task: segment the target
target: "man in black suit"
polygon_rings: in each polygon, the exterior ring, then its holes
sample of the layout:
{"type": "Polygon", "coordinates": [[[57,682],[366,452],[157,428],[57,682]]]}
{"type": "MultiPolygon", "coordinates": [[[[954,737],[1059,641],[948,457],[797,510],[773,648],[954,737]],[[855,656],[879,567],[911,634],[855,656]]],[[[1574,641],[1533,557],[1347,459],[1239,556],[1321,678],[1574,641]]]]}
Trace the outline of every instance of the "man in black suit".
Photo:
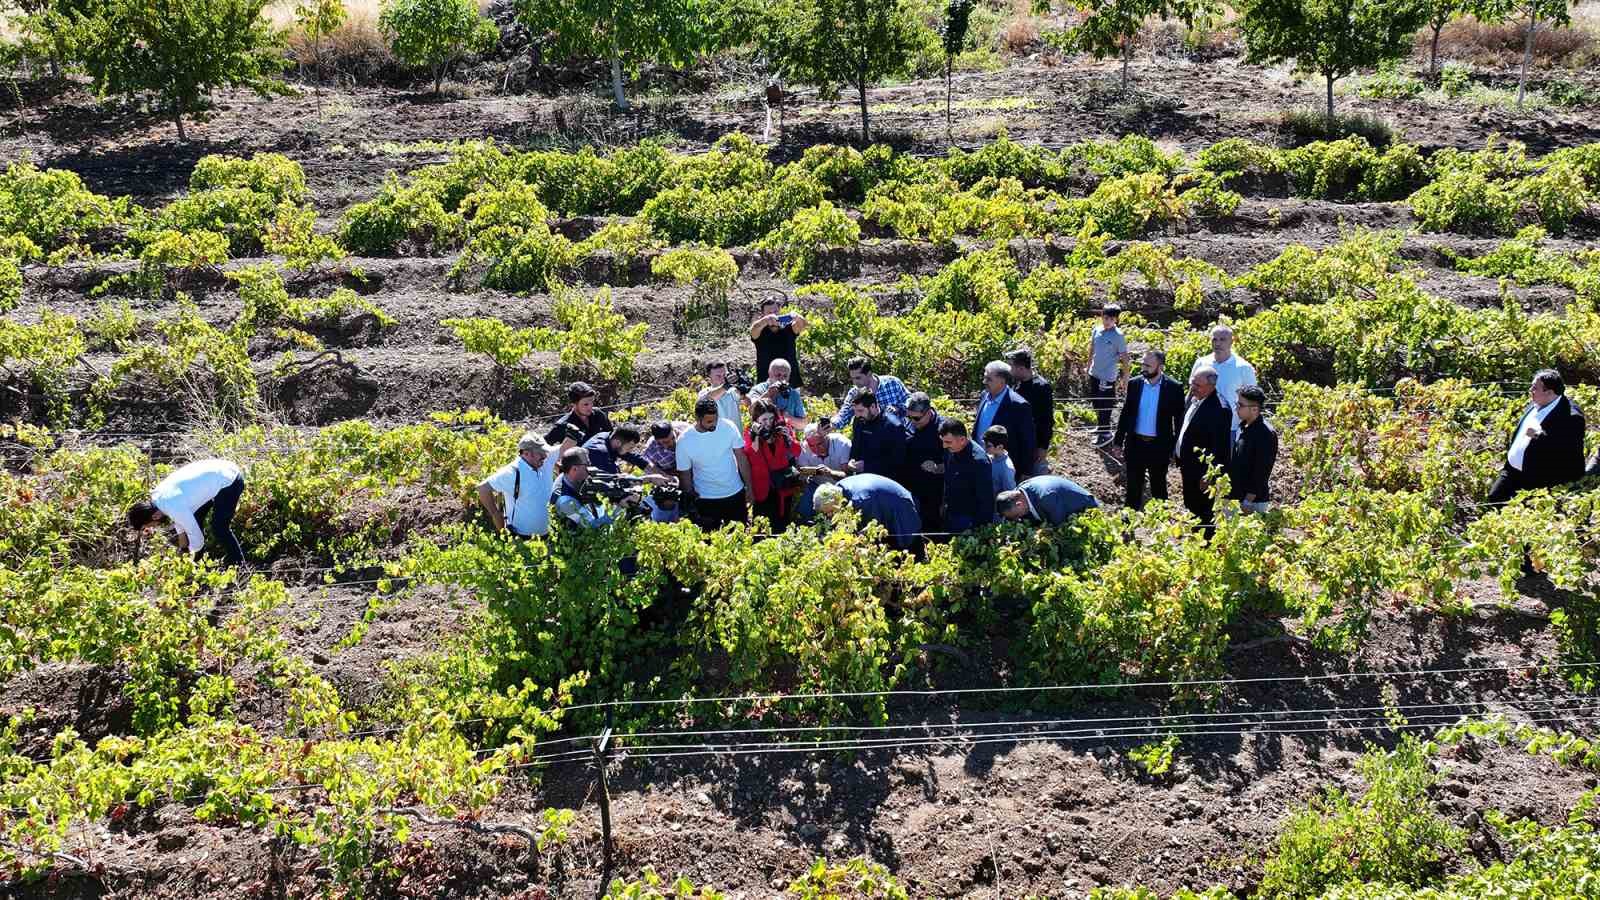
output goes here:
{"type": "Polygon", "coordinates": [[[1270,478],[1278,455],[1279,443],[1277,432],[1269,425],[1264,416],[1265,394],[1257,385],[1245,385],[1238,389],[1233,410],[1241,423],[1227,469],[1230,479],[1230,499],[1238,500],[1245,513],[1266,513],[1270,507],[1270,478]]]}
{"type": "Polygon", "coordinates": [[[1492,486],[1487,500],[1491,503],[1506,503],[1520,491],[1552,487],[1584,478],[1584,445],[1586,425],[1582,411],[1565,396],[1564,380],[1554,369],[1544,369],[1534,374],[1529,390],[1530,403],[1526,406],[1511,436],[1501,472],[1492,486]]]}
{"type": "MultiPolygon", "coordinates": [[[[1035,460],[1036,434],[1032,410],[1029,404],[1011,385],[1011,366],[1004,361],[996,360],[986,364],[983,380],[984,389],[979,398],[974,426],[968,433],[982,436],[991,427],[997,425],[1005,427],[1008,435],[1010,456],[1015,460],[1035,460]]],[[[1019,469],[1018,476],[1019,483],[1025,477],[1019,469]]]]}
{"type": "Polygon", "coordinates": [[[1144,505],[1144,487],[1148,480],[1151,498],[1164,500],[1168,498],[1167,473],[1184,413],[1184,395],[1182,387],[1177,381],[1164,373],[1165,353],[1151,349],[1144,354],[1141,377],[1130,382],[1114,438],[1115,445],[1124,448],[1126,483],[1125,503],[1129,508],[1142,509],[1144,505]]]}
{"type": "Polygon", "coordinates": [[[1035,428],[1035,450],[1033,459],[1012,458],[1019,482],[1035,475],[1048,474],[1048,454],[1053,437],[1054,415],[1054,390],[1051,382],[1034,371],[1031,348],[1021,347],[1006,353],[1006,359],[1010,365],[1014,390],[1026,400],[1032,410],[1035,428]]]}
{"type": "Polygon", "coordinates": [[[1208,491],[1205,477],[1210,466],[1215,465],[1226,471],[1231,455],[1231,436],[1232,414],[1216,394],[1217,371],[1209,366],[1203,366],[1192,372],[1188,406],[1181,423],[1174,454],[1180,468],[1185,507],[1198,518],[1208,533],[1212,530],[1214,502],[1208,491]]]}

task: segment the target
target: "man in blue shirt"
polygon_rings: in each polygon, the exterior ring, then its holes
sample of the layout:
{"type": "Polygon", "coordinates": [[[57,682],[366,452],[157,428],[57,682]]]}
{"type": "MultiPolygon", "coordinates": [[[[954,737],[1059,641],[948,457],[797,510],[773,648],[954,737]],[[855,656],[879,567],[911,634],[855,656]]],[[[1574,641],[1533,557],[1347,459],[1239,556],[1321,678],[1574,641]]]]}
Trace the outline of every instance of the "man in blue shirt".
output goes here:
{"type": "Polygon", "coordinates": [[[908,489],[889,479],[871,473],[849,476],[836,484],[826,484],[818,487],[815,496],[816,511],[825,516],[830,516],[847,501],[864,517],[883,525],[895,546],[906,549],[914,546],[921,530],[921,521],[914,501],[908,489]]]}
{"type": "Polygon", "coordinates": [[[616,426],[609,431],[595,434],[582,445],[589,458],[589,467],[609,474],[621,474],[617,460],[625,461],[643,470],[649,470],[650,462],[635,451],[642,439],[642,432],[636,425],[625,423],[616,426]]]}
{"type": "Polygon", "coordinates": [[[995,513],[995,500],[991,463],[984,451],[969,439],[965,425],[958,420],[948,419],[941,424],[939,432],[946,455],[944,466],[944,514],[946,531],[957,533],[992,523],[995,513]]]}
{"type": "Polygon", "coordinates": [[[1002,494],[995,500],[999,513],[1006,521],[1024,520],[1060,526],[1069,516],[1099,506],[1098,501],[1086,490],[1070,480],[1060,476],[1047,475],[1033,477],[1022,483],[1017,489],[1002,494]]]}
{"type": "Polygon", "coordinates": [[[804,429],[807,417],[805,406],[800,390],[790,383],[791,366],[787,360],[780,358],[770,362],[766,381],[756,384],[749,393],[751,401],[764,398],[770,400],[785,417],[789,425],[798,432],[804,429]]]}
{"type": "Polygon", "coordinates": [[[557,469],[560,474],[551,498],[551,504],[556,513],[555,522],[586,528],[599,528],[611,523],[615,518],[610,510],[603,509],[593,500],[586,501],[581,494],[582,485],[588,478],[590,461],[587,453],[583,448],[575,447],[562,452],[557,469]]]}
{"type": "Polygon", "coordinates": [[[854,422],[852,435],[849,471],[853,474],[876,474],[892,479],[901,477],[906,448],[906,436],[903,421],[896,415],[883,409],[873,393],[861,393],[856,396],[852,404],[854,422]]]}
{"type": "Polygon", "coordinates": [[[833,426],[835,430],[842,430],[852,421],[855,400],[862,394],[870,394],[876,397],[885,412],[893,412],[898,417],[904,410],[909,394],[904,384],[895,376],[875,374],[870,361],[863,357],[856,357],[847,361],[847,370],[853,386],[847,394],[839,412],[834,419],[833,426]]]}

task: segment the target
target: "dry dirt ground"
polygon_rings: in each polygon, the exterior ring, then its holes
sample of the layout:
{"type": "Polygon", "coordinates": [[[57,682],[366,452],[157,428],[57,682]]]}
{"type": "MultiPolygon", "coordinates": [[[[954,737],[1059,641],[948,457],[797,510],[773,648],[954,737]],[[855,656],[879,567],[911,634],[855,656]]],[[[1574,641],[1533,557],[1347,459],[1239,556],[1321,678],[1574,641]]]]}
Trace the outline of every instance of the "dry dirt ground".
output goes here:
{"type": "MultiPolygon", "coordinates": [[[[709,756],[667,761],[619,757],[610,782],[620,872],[682,873],[742,897],[771,897],[815,857],[866,854],[896,870],[916,896],[1079,896],[1096,885],[1141,881],[1163,890],[1221,882],[1248,891],[1287,811],[1324,785],[1353,785],[1352,759],[1377,738],[1386,686],[1422,725],[1492,710],[1592,734],[1591,718],[1533,668],[1553,657],[1547,613],[1564,601],[1530,579],[1509,599],[1491,585],[1466,585],[1473,612],[1451,615],[1398,608],[1384,615],[1356,660],[1318,653],[1267,628],[1242,627],[1227,666],[1231,677],[1292,679],[1232,687],[1214,708],[1258,720],[1300,719],[1281,710],[1344,710],[1339,725],[1260,725],[1275,734],[1218,733],[1186,740],[1169,779],[1143,777],[1123,753],[1137,742],[1110,734],[1048,743],[949,743],[856,755],[709,756]],[[1499,673],[1305,679],[1299,676],[1463,668],[1509,668],[1499,673]]],[[[439,101],[396,90],[362,89],[268,101],[225,93],[188,147],[173,143],[170,123],[112,104],[96,104],[78,87],[59,93],[23,84],[0,118],[0,155],[78,171],[93,189],[156,202],[182,190],[193,162],[205,152],[283,151],[304,166],[325,225],[376,189],[386,174],[443,158],[416,142],[492,137],[513,144],[626,140],[665,132],[702,146],[733,128],[760,134],[765,113],[754,89],[730,88],[712,96],[651,99],[636,116],[610,116],[589,101],[483,94],[439,101]]],[[[323,337],[352,365],[298,383],[269,385],[270,399],[288,422],[413,419],[434,410],[482,405],[511,418],[552,413],[552,383],[519,391],[437,325],[444,316],[495,315],[515,325],[549,324],[549,299],[446,287],[450,258],[349,260],[291,288],[319,294],[342,282],[359,287],[399,322],[383,334],[356,320],[323,337]]],[[[1142,102],[1121,102],[1105,89],[1111,65],[1018,61],[1002,72],[960,77],[964,142],[983,140],[1003,125],[1015,141],[1052,143],[1135,132],[1190,150],[1229,136],[1275,140],[1280,109],[1314,103],[1318,86],[1229,59],[1204,62],[1161,57],[1133,67],[1142,102]]],[[[404,877],[385,891],[407,897],[592,897],[600,873],[594,772],[576,764],[509,790],[485,819],[527,823],[547,803],[579,810],[572,842],[540,856],[518,839],[485,837],[448,825],[419,829],[433,845],[406,847],[395,859],[404,877]]],[[[316,893],[311,861],[258,832],[196,824],[184,809],[172,806],[124,823],[106,839],[106,877],[34,884],[23,895],[254,898],[316,893]]],[[[362,644],[335,648],[368,603],[360,588],[296,587],[295,645],[356,700],[380,687],[387,663],[428,653],[471,601],[434,592],[403,595],[379,612],[362,644]]],[[[1513,748],[1477,745],[1444,754],[1437,803],[1449,818],[1476,832],[1488,807],[1554,822],[1595,779],[1513,748]]],[[[1270,258],[1291,241],[1324,247],[1350,225],[1406,226],[1404,205],[1250,199],[1231,230],[1157,237],[1233,272],[1270,258]]],[[[664,393],[697,372],[705,357],[752,357],[740,330],[760,289],[792,290],[762,259],[742,255],[741,291],[725,339],[692,343],[669,337],[677,289],[652,284],[643,270],[612,278],[619,310],[652,326],[638,386],[612,403],[664,393]]],[[[1514,118],[1411,102],[1340,100],[1347,106],[1380,113],[1424,147],[1479,147],[1492,131],[1542,149],[1600,140],[1595,110],[1514,118]]],[[[53,665],[4,686],[0,711],[39,707],[38,739],[68,724],[91,736],[126,726],[116,672],[53,665]]],[[[1148,716],[1162,712],[1157,696],[1061,703],[1047,698],[967,696],[959,706],[908,703],[892,708],[895,723],[1148,716]]],[[[909,150],[943,152],[942,84],[917,82],[873,91],[882,136],[909,150]]],[[[833,260],[848,280],[866,282],[934,272],[947,259],[921,246],[886,240],[833,260]]],[[[1430,272],[1429,288],[1469,303],[1499,304],[1497,284],[1448,272],[1441,250],[1488,246],[1459,237],[1409,237],[1404,252],[1430,272]]],[[[109,270],[30,268],[21,319],[48,307],[81,314],[95,308],[85,291],[109,270]]],[[[783,154],[848,135],[854,107],[800,95],[788,113],[783,154]]],[[[1057,465],[1110,502],[1119,497],[1114,461],[1095,453],[1080,434],[1061,445],[1057,465]]],[[[237,311],[221,281],[192,285],[203,314],[222,322],[237,311]]],[[[148,429],[184,411],[161,405],[118,409],[116,424],[148,429]]],[[[1170,320],[1170,298],[1136,293],[1134,308],[1170,320]]],[[[1529,308],[1554,307],[1566,298],[1545,289],[1518,293],[1529,308]]],[[[952,662],[939,681],[969,687],[977,677],[952,662]]],[[[562,228],[577,237],[594,223],[568,222],[562,228]]],[[[258,347],[262,366],[282,348],[258,347]]]]}

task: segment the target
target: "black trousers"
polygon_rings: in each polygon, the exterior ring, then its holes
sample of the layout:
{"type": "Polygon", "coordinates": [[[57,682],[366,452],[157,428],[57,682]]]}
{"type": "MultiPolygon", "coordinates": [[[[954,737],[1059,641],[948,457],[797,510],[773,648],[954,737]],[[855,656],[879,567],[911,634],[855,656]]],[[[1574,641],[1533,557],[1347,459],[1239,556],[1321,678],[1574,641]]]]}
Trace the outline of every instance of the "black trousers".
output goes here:
{"type": "Polygon", "coordinates": [[[1085,395],[1090,398],[1091,406],[1095,410],[1097,419],[1097,435],[1110,433],[1112,412],[1116,404],[1115,391],[1115,382],[1112,382],[1110,387],[1103,387],[1101,380],[1090,375],[1086,380],[1085,395]]]}
{"type": "MultiPolygon", "coordinates": [[[[782,533],[789,523],[789,514],[793,509],[784,509],[781,497],[778,491],[772,489],[765,500],[757,500],[753,505],[753,510],[755,514],[768,520],[774,534],[782,533]]],[[[794,504],[791,499],[790,508],[794,504]]]]}
{"type": "Polygon", "coordinates": [[[1180,463],[1184,506],[1200,520],[1201,524],[1209,530],[1213,523],[1214,511],[1214,503],[1204,479],[1209,467],[1202,463],[1180,463]]]}
{"type": "Polygon", "coordinates": [[[715,530],[730,522],[748,523],[749,515],[745,495],[742,491],[725,498],[711,499],[701,497],[696,499],[696,517],[704,530],[715,530]]]}
{"type": "Polygon", "coordinates": [[[218,548],[222,551],[224,563],[235,566],[243,561],[243,550],[231,528],[237,505],[244,489],[244,481],[242,475],[195,511],[195,519],[202,529],[209,531],[218,548]]]}
{"type": "Polygon", "coordinates": [[[941,475],[937,481],[919,480],[909,480],[907,486],[917,506],[924,531],[935,532],[944,530],[943,523],[943,481],[941,475]]]}
{"type": "Polygon", "coordinates": [[[1525,489],[1525,479],[1524,474],[1511,467],[1509,463],[1503,463],[1502,470],[1493,483],[1486,499],[1489,503],[1505,503],[1512,499],[1518,492],[1525,489]]]}
{"type": "Polygon", "coordinates": [[[1164,442],[1144,439],[1135,434],[1129,434],[1124,451],[1126,481],[1125,492],[1125,505],[1136,510],[1142,509],[1146,501],[1144,495],[1146,484],[1151,498],[1161,500],[1168,499],[1167,477],[1171,458],[1164,442]]]}

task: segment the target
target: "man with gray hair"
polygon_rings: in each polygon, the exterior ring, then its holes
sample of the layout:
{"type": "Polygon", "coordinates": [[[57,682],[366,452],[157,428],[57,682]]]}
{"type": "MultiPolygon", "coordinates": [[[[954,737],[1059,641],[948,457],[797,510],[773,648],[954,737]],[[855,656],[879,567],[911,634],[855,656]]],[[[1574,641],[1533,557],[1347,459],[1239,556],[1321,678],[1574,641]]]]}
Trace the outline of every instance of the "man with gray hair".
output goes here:
{"type": "Polygon", "coordinates": [[[1212,529],[1214,501],[1207,489],[1206,476],[1210,466],[1215,465],[1225,471],[1230,460],[1232,444],[1230,414],[1217,395],[1218,371],[1211,366],[1199,366],[1192,372],[1190,380],[1190,396],[1174,451],[1174,458],[1180,469],[1185,507],[1198,518],[1209,535],[1212,529]]]}
{"type": "Polygon", "coordinates": [[[1216,392],[1222,404],[1230,410],[1231,416],[1230,430],[1236,432],[1240,423],[1235,409],[1238,389],[1245,386],[1258,384],[1256,371],[1250,364],[1233,351],[1234,339],[1233,329],[1228,324],[1217,324],[1211,331],[1211,345],[1214,352],[1197,359],[1190,373],[1191,377],[1201,368],[1210,367],[1217,372],[1216,392]]]}
{"type": "Polygon", "coordinates": [[[497,531],[506,531],[523,537],[544,536],[549,530],[549,511],[557,463],[561,455],[577,445],[570,433],[559,447],[550,448],[536,432],[528,431],[519,438],[517,458],[493,473],[476,487],[480,505],[497,531]]]}
{"type": "Polygon", "coordinates": [[[983,380],[984,389],[980,396],[974,425],[969,434],[985,435],[991,427],[998,425],[1005,428],[1009,441],[1008,448],[1014,459],[1035,460],[1036,434],[1032,409],[1027,401],[1011,387],[1012,368],[1006,361],[996,360],[985,365],[983,380]]]}

